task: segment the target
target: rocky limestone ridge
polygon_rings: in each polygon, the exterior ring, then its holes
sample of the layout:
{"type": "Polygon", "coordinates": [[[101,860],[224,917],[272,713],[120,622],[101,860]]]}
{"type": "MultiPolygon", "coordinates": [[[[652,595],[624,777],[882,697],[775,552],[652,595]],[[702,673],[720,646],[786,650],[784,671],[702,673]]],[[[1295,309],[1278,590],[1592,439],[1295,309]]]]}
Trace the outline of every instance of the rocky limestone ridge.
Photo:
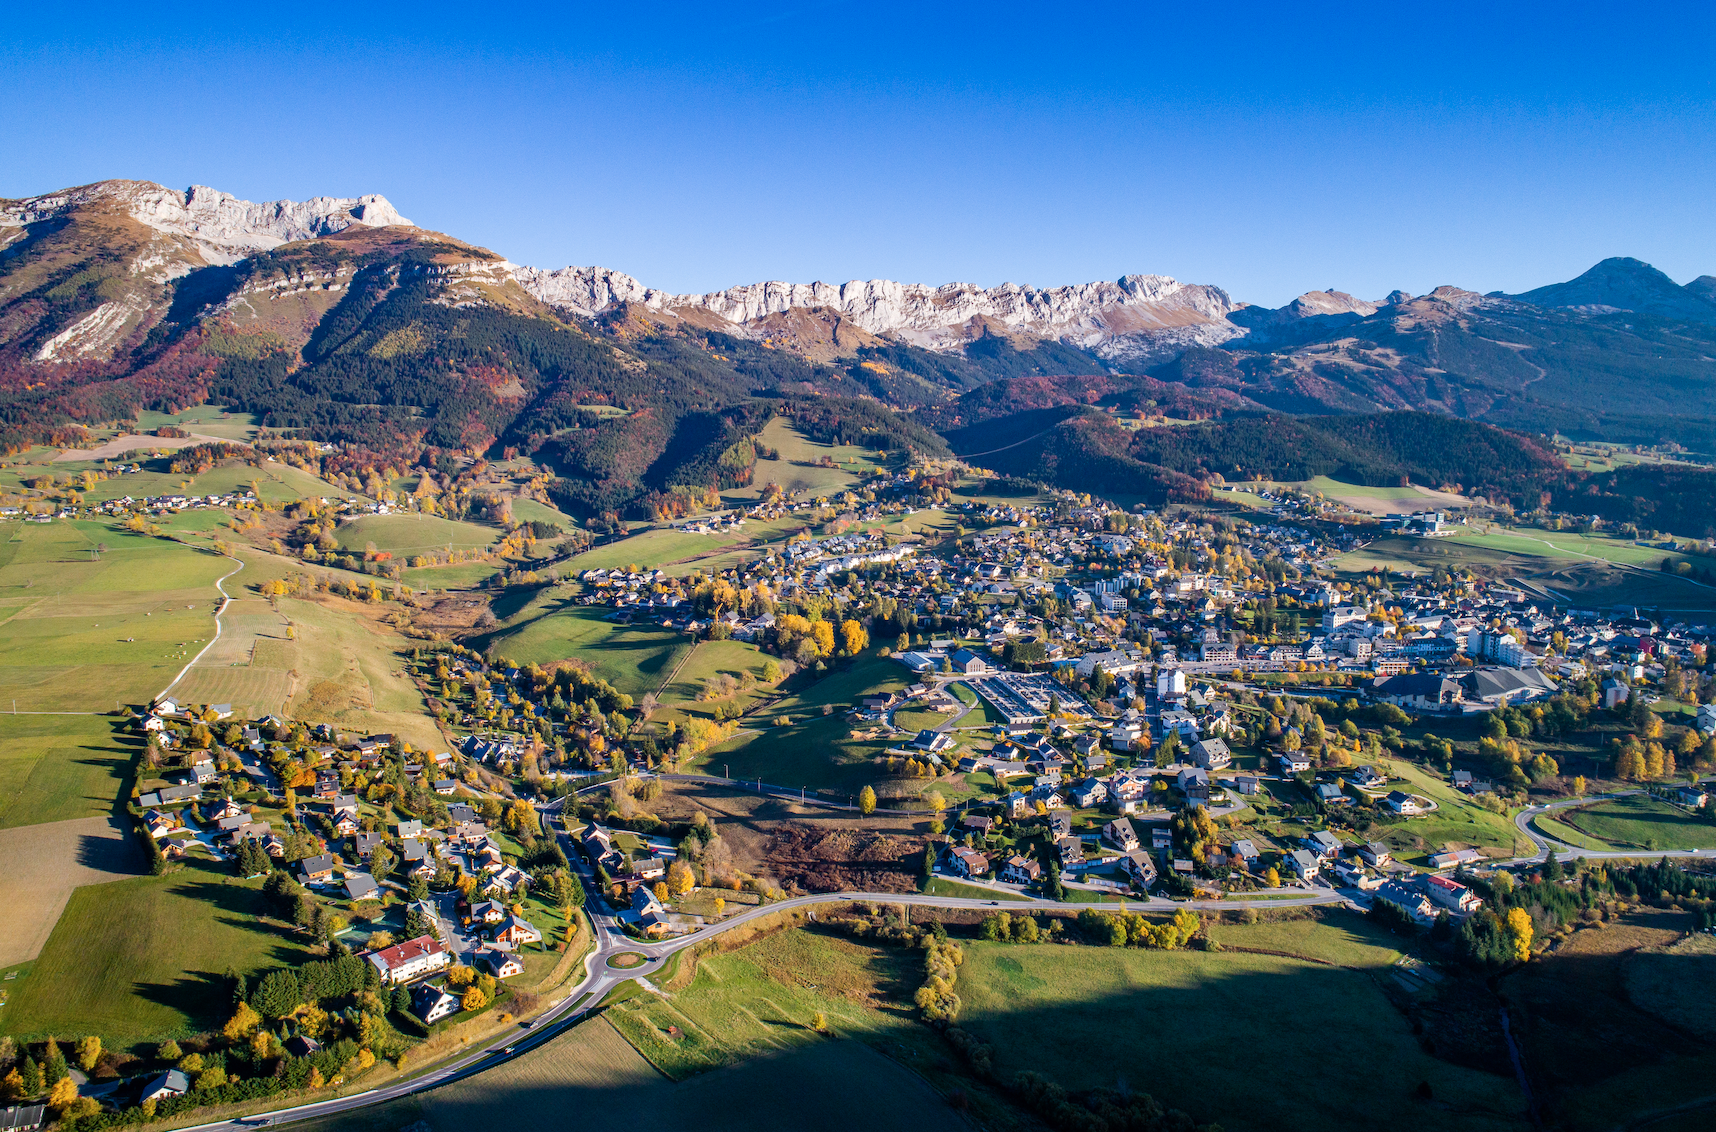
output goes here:
{"type": "Polygon", "coordinates": [[[1239,307],[1219,287],[1185,284],[1161,275],[1127,275],[1118,280],[1040,289],[1008,283],[991,289],[960,282],[937,287],[884,280],[854,281],[843,284],[764,282],[703,294],[674,294],[646,287],[627,274],[600,267],[570,267],[551,271],[516,267],[515,279],[536,298],[592,318],[624,303],[638,303],[678,315],[691,310],[711,312],[746,334],[771,316],[797,309],[828,309],[866,332],[937,350],[957,349],[970,339],[973,322],[1039,338],[1051,338],[1092,350],[1104,357],[1130,361],[1195,343],[1214,344],[1244,332],[1225,317],[1239,307]]]}
{"type": "Polygon", "coordinates": [[[320,197],[301,202],[281,200],[256,204],[202,185],[180,192],[152,182],[109,180],[33,198],[0,202],[0,227],[22,226],[52,219],[72,210],[93,205],[110,204],[157,231],[184,238],[210,264],[228,264],[288,242],[330,235],[353,226],[415,226],[381,196],[373,194],[352,198],[320,197]]]}

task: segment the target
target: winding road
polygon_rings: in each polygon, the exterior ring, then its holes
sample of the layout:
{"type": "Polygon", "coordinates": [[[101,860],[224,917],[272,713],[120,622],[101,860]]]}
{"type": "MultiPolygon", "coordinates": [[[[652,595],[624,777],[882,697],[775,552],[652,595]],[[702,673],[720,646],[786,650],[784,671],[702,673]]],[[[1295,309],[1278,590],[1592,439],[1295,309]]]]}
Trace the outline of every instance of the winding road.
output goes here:
{"type": "MultiPolygon", "coordinates": [[[[1169,911],[1181,908],[1224,910],[1248,907],[1277,908],[1338,903],[1345,899],[1333,890],[1311,890],[1302,895],[1260,900],[1173,901],[1158,897],[1100,904],[1046,901],[999,892],[996,899],[875,892],[844,892],[808,895],[761,905],[684,935],[657,940],[637,940],[624,934],[614,914],[595,910],[596,900],[584,909],[595,936],[596,948],[585,958],[585,978],[541,1014],[482,1046],[423,1074],[360,1093],[250,1116],[192,1126],[193,1131],[216,1130],[227,1132],[327,1117],[440,1087],[498,1066],[560,1036],[599,1008],[608,994],[629,980],[644,978],[660,970],[673,955],[760,918],[821,905],[864,902],[900,906],[974,910],[1047,911],[1078,912],[1095,906],[1102,910],[1169,911]],[[644,955],[646,962],[621,969],[608,966],[610,959],[626,953],[644,955]]],[[[583,875],[587,891],[599,891],[599,884],[564,832],[560,837],[571,851],[567,855],[583,875]]]]}
{"type": "Polygon", "coordinates": [[[1561,861],[1575,858],[1608,859],[1679,858],[1716,860],[1716,849],[1678,850],[1592,850],[1572,845],[1554,838],[1534,828],[1532,823],[1535,818],[1558,811],[1640,794],[1643,790],[1629,790],[1564,800],[1528,807],[1516,814],[1514,821],[1520,832],[1534,844],[1536,851],[1532,856],[1514,858],[1511,863],[1518,865],[1544,861],[1552,847],[1561,861]]]}
{"type": "Polygon", "coordinates": [[[215,585],[221,594],[223,599],[215,614],[216,632],[210,640],[180,671],[171,683],[157,695],[156,700],[164,698],[183,680],[190,670],[214,645],[219,640],[222,630],[221,618],[233,599],[225,590],[223,582],[234,576],[244,568],[244,563],[240,560],[228,555],[237,565],[234,570],[216,580],[215,585]]]}
{"type": "MultiPolygon", "coordinates": [[[[1094,907],[1104,911],[1164,912],[1187,908],[1206,912],[1253,908],[1273,909],[1345,903],[1348,898],[1333,889],[1312,889],[1299,896],[1275,895],[1271,898],[1176,901],[1158,897],[1100,903],[1047,901],[997,889],[996,898],[934,896],[918,893],[843,892],[808,895],[760,905],[693,932],[658,940],[638,940],[625,935],[615,914],[585,906],[597,945],[585,959],[585,978],[542,1013],[480,1047],[419,1075],[360,1093],[251,1116],[192,1126],[192,1131],[217,1130],[227,1132],[326,1117],[441,1087],[497,1066],[553,1040],[599,1009],[607,995],[629,980],[644,979],[662,969],[672,956],[765,916],[831,904],[859,903],[966,910],[1077,912],[1094,907]],[[645,962],[624,968],[609,967],[609,961],[622,954],[644,955],[645,962]]],[[[1528,807],[1515,817],[1516,826],[1537,848],[1536,854],[1499,863],[1527,865],[1543,861],[1552,846],[1563,858],[1716,858],[1716,850],[1605,852],[1585,850],[1548,838],[1531,828],[1531,818],[1553,811],[1639,793],[1627,791],[1528,807]]],[[[600,891],[599,884],[567,834],[559,835],[588,892],[600,891]]],[[[746,783],[700,776],[662,776],[674,780],[698,780],[746,788],[746,783]]],[[[856,807],[807,797],[804,804],[844,810],[856,807]]],[[[796,802],[791,792],[769,787],[762,791],[796,802]]],[[[544,813],[556,813],[563,798],[541,808],[544,813]]]]}

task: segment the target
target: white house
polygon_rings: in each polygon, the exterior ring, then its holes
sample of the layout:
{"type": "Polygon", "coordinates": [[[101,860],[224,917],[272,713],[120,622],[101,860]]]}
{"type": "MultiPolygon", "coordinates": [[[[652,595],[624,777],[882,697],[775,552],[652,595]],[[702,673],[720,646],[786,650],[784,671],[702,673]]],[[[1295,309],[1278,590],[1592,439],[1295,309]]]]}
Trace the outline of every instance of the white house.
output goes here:
{"type": "Polygon", "coordinates": [[[365,957],[379,972],[383,983],[397,984],[412,981],[449,966],[451,955],[440,941],[426,935],[369,954],[365,957]]]}
{"type": "Polygon", "coordinates": [[[1300,880],[1308,882],[1316,878],[1320,870],[1320,863],[1317,857],[1306,849],[1296,849],[1285,855],[1283,861],[1300,880]]]}
{"type": "Polygon", "coordinates": [[[1427,812],[1429,807],[1421,797],[1401,791],[1396,790],[1390,792],[1384,800],[1386,806],[1394,812],[1406,816],[1412,816],[1427,812]]]}
{"type": "Polygon", "coordinates": [[[455,996],[438,987],[425,983],[416,988],[412,995],[412,1011],[426,1025],[430,1025],[460,1010],[460,1002],[455,996]]]}
{"type": "Polygon", "coordinates": [[[1482,900],[1467,887],[1445,877],[1434,875],[1425,878],[1427,895],[1436,903],[1455,912],[1466,913],[1474,911],[1482,905],[1482,900]]]}

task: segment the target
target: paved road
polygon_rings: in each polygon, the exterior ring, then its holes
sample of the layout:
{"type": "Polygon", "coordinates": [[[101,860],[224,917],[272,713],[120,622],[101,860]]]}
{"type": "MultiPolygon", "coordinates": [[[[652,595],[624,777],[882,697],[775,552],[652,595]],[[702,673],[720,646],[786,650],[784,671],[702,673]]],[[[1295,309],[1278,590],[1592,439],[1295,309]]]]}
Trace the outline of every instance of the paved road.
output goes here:
{"type": "MultiPolygon", "coordinates": [[[[196,1131],[238,1132],[263,1122],[281,1124],[325,1117],[440,1087],[494,1067],[552,1040],[581,1021],[613,990],[629,980],[646,977],[660,970],[673,955],[764,916],[828,904],[856,902],[951,909],[1050,912],[1076,912],[1087,909],[1163,912],[1184,908],[1219,911],[1251,907],[1271,909],[1352,902],[1349,895],[1321,886],[1298,896],[1252,899],[1174,901],[1158,897],[1093,904],[1039,900],[997,890],[996,899],[871,892],[843,892],[803,896],[755,907],[691,933],[659,940],[641,941],[625,936],[614,915],[596,908],[603,903],[598,896],[586,909],[597,945],[585,961],[585,978],[538,1017],[425,1074],[365,1092],[245,1118],[193,1126],[196,1131]],[[610,959],[623,953],[642,954],[646,962],[623,970],[607,966],[610,959]]],[[[1716,858],[1716,851],[1594,852],[1552,841],[1529,827],[1531,817],[1559,809],[1639,792],[1629,791],[1533,806],[1516,816],[1516,827],[1538,847],[1535,855],[1497,863],[1530,864],[1543,860],[1552,844],[1562,857],[1617,858],[1678,857],[1716,858]]],[[[561,833],[562,842],[590,893],[600,892],[599,885],[569,837],[561,833]]],[[[693,779],[743,787],[747,784],[704,776],[663,776],[674,779],[693,779]]],[[[845,810],[855,807],[806,797],[805,804],[845,810]]],[[[792,792],[770,787],[763,792],[796,802],[792,792]]],[[[558,809],[561,799],[542,808],[549,813],[558,809]]]]}
{"type": "Polygon", "coordinates": [[[1514,858],[1513,864],[1529,864],[1544,861],[1550,849],[1554,849],[1559,859],[1566,860],[1574,858],[1597,859],[1687,858],[1716,859],[1716,850],[1622,850],[1602,851],[1586,849],[1563,842],[1537,830],[1531,824],[1534,818],[1556,811],[1639,794],[1642,790],[1627,790],[1553,802],[1524,808],[1515,816],[1515,823],[1520,832],[1532,842],[1536,850],[1531,856],[1514,858]]]}
{"type": "MultiPolygon", "coordinates": [[[[585,978],[537,1018],[424,1075],[360,1093],[253,1116],[193,1126],[197,1130],[236,1132],[265,1122],[279,1124],[321,1118],[436,1088],[492,1068],[550,1041],[581,1021],[613,990],[625,982],[658,972],[671,956],[759,918],[783,912],[835,903],[868,902],[898,906],[1017,911],[1078,911],[1095,906],[1103,910],[1162,911],[1183,908],[1222,910],[1251,906],[1273,908],[1339,903],[1345,898],[1330,890],[1311,890],[1301,896],[1259,901],[1230,900],[1176,902],[1158,898],[1094,905],[1087,903],[933,896],[921,894],[851,892],[810,895],[758,906],[686,935],[644,942],[623,935],[613,915],[596,909],[597,900],[585,909],[596,936],[596,948],[585,960],[585,978]],[[647,962],[623,969],[609,968],[608,959],[623,953],[643,954],[647,962]]],[[[571,853],[591,892],[598,891],[579,854],[571,853]]]]}

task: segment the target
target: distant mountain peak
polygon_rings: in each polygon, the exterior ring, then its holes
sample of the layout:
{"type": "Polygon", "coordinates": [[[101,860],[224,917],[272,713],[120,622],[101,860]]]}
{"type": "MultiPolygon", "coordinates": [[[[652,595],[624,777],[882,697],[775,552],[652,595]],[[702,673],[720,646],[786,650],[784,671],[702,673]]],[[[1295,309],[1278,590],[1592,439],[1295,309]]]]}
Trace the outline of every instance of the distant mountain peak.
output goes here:
{"type": "Polygon", "coordinates": [[[416,227],[383,196],[372,194],[351,198],[319,197],[300,202],[285,200],[255,203],[199,184],[181,192],[147,181],[108,180],[27,199],[0,201],[0,226],[22,226],[52,219],[81,208],[111,206],[152,229],[187,240],[208,264],[229,264],[284,243],[332,235],[355,225],[416,227]]]}
{"type": "Polygon", "coordinates": [[[1716,304],[1716,276],[1710,275],[1702,275],[1685,285],[1685,290],[1706,301],[1716,304]]]}
{"type": "Polygon", "coordinates": [[[1692,286],[1682,287],[1654,266],[1632,257],[1612,257],[1603,260],[1573,280],[1538,288],[1512,297],[1539,306],[1571,308],[1593,314],[1624,311],[1655,315],[1660,317],[1716,324],[1716,302],[1692,286]]]}

